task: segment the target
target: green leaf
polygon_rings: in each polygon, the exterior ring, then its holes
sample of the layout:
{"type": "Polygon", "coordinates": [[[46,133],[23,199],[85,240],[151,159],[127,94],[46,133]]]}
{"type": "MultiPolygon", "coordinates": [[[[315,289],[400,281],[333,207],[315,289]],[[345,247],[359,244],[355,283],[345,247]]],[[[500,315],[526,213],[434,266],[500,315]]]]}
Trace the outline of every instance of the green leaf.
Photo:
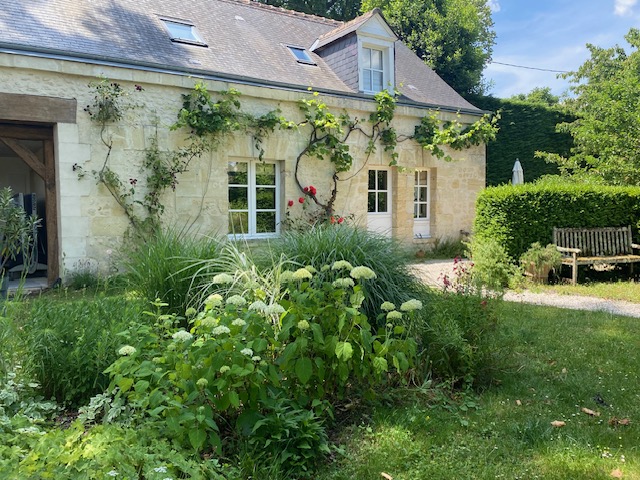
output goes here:
{"type": "Polygon", "coordinates": [[[200,450],[204,445],[207,436],[205,430],[200,428],[191,428],[188,435],[190,443],[192,447],[196,450],[200,450]]]}
{"type": "Polygon", "coordinates": [[[229,400],[231,405],[236,408],[239,408],[240,405],[240,401],[238,393],[234,391],[230,391],[229,394],[229,400]]]}
{"type": "Polygon", "coordinates": [[[129,390],[132,386],[134,382],[135,381],[131,378],[126,377],[121,379],[116,383],[122,392],[125,392],[129,390]]]}
{"type": "Polygon", "coordinates": [[[376,373],[381,374],[388,371],[388,363],[386,359],[382,357],[375,357],[373,360],[373,366],[376,373]]]}
{"type": "Polygon", "coordinates": [[[295,367],[295,372],[299,379],[302,384],[307,384],[311,378],[313,373],[313,368],[311,359],[307,357],[304,357],[297,360],[295,367]]]}
{"type": "Polygon", "coordinates": [[[336,346],[335,352],[337,357],[342,360],[347,361],[352,357],[353,353],[353,349],[352,345],[348,342],[338,342],[336,346]]]}

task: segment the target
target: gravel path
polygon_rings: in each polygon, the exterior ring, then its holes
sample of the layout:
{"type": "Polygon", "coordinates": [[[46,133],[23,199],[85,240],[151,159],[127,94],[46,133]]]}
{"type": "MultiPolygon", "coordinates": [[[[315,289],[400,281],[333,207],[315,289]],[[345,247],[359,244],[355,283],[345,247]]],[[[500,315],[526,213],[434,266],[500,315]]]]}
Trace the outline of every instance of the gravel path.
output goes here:
{"type": "MultiPolygon", "coordinates": [[[[503,297],[505,301],[542,305],[571,309],[609,312],[613,314],[640,318],[640,304],[623,301],[607,300],[593,297],[562,295],[551,293],[536,293],[525,291],[519,293],[508,291],[503,297]]],[[[453,260],[433,260],[411,266],[412,273],[428,284],[436,288],[442,288],[444,275],[452,276],[453,268],[453,260]]]]}

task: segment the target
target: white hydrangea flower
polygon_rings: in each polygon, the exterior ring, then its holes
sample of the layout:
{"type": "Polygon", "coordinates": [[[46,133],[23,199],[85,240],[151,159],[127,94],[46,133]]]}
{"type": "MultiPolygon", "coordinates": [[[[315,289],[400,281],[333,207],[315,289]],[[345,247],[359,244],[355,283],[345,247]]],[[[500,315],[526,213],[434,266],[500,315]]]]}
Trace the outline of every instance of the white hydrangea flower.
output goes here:
{"type": "Polygon", "coordinates": [[[416,299],[412,299],[403,303],[400,308],[401,311],[408,312],[422,309],[423,305],[421,301],[416,299]]]}
{"type": "Polygon", "coordinates": [[[264,301],[258,300],[252,303],[248,308],[249,308],[249,310],[261,312],[265,312],[267,308],[267,305],[263,302],[264,301]]]}
{"type": "Polygon", "coordinates": [[[348,278],[339,278],[335,280],[331,285],[335,288],[349,288],[354,286],[354,281],[350,278],[346,277],[348,278]]]}
{"type": "Polygon", "coordinates": [[[388,320],[398,320],[402,319],[402,313],[399,312],[394,310],[387,313],[386,318],[388,320]]]}
{"type": "Polygon", "coordinates": [[[226,365],[223,365],[219,370],[220,374],[223,374],[230,370],[230,367],[226,365]]]}
{"type": "Polygon", "coordinates": [[[354,268],[353,267],[348,261],[344,260],[338,260],[333,263],[331,267],[332,270],[341,270],[339,269],[351,270],[354,268]]]}
{"type": "Polygon", "coordinates": [[[167,471],[167,470],[166,466],[162,466],[154,468],[154,472],[159,473],[166,473],[167,471]]]}
{"type": "Polygon", "coordinates": [[[293,273],[293,278],[294,280],[298,280],[311,279],[312,277],[312,273],[308,270],[305,268],[300,268],[293,273]]]}
{"type": "Polygon", "coordinates": [[[306,265],[304,268],[310,272],[312,274],[318,273],[317,272],[317,270],[311,265],[306,265]]]}
{"type": "Polygon", "coordinates": [[[246,321],[240,318],[236,318],[236,319],[232,321],[232,325],[241,327],[246,325],[246,321]]]}
{"type": "Polygon", "coordinates": [[[219,294],[213,294],[208,296],[205,300],[205,306],[212,307],[222,306],[223,297],[219,294]]]}
{"type": "Polygon", "coordinates": [[[216,327],[212,330],[212,334],[217,336],[230,333],[230,329],[227,326],[221,325],[216,327]]]}
{"type": "Polygon", "coordinates": [[[257,356],[252,356],[252,361],[259,362],[262,360],[261,357],[256,355],[257,356]]]}
{"type": "Polygon", "coordinates": [[[279,278],[281,283],[288,283],[292,281],[293,279],[293,272],[286,270],[281,273],[279,278]]]}
{"type": "Polygon", "coordinates": [[[297,327],[302,331],[308,330],[310,327],[310,326],[307,320],[302,320],[298,322],[297,327]]]}
{"type": "Polygon", "coordinates": [[[234,279],[235,278],[231,275],[227,273],[221,273],[216,275],[215,275],[212,280],[213,285],[214,284],[226,284],[233,283],[234,279]]]}
{"type": "Polygon", "coordinates": [[[204,317],[200,322],[201,326],[211,328],[216,326],[218,322],[218,320],[212,317],[204,317]]]}
{"type": "Polygon", "coordinates": [[[137,352],[136,348],[130,345],[125,345],[119,349],[118,354],[122,356],[128,356],[132,355],[137,352]]]}
{"type": "Polygon", "coordinates": [[[240,353],[244,355],[251,356],[249,357],[253,356],[254,351],[250,348],[245,348],[241,350],[240,353]]]}
{"type": "Polygon", "coordinates": [[[235,305],[240,307],[245,306],[247,302],[245,298],[239,295],[234,295],[230,297],[226,300],[227,305],[228,304],[235,305]]]}
{"type": "Polygon", "coordinates": [[[265,314],[269,315],[271,314],[276,315],[280,315],[285,312],[285,310],[281,305],[277,304],[270,304],[265,310],[265,314]]]}
{"type": "Polygon", "coordinates": [[[391,302],[386,301],[381,305],[381,309],[384,311],[388,311],[386,312],[392,311],[396,309],[395,305],[391,302]]]}
{"type": "Polygon", "coordinates": [[[193,335],[189,332],[182,330],[181,330],[174,333],[173,332],[172,338],[177,341],[187,342],[193,338],[193,335]]]}
{"type": "Polygon", "coordinates": [[[350,276],[355,279],[363,279],[367,280],[375,278],[377,276],[374,271],[369,268],[365,266],[358,266],[351,269],[350,276]]]}

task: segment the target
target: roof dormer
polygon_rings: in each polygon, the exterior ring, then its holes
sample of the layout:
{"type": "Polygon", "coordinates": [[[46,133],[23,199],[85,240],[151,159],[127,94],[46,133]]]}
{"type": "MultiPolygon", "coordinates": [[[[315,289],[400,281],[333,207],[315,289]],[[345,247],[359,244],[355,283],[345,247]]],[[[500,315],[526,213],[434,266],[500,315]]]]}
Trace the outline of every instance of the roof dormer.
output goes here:
{"type": "Polygon", "coordinates": [[[368,94],[375,94],[386,88],[393,92],[395,85],[395,43],[398,39],[382,15],[377,8],[319,37],[310,50],[324,58],[326,62],[345,83],[355,90],[368,94]]]}

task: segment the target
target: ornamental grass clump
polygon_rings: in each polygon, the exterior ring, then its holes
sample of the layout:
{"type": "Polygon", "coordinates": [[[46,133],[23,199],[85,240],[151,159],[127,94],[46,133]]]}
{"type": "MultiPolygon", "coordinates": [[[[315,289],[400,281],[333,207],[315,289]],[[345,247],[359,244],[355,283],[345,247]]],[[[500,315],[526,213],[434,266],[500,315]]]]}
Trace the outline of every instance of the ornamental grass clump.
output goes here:
{"type": "Polygon", "coordinates": [[[400,243],[390,238],[350,225],[319,225],[302,232],[296,231],[286,232],[272,244],[274,257],[284,256],[303,265],[312,265],[322,278],[329,278],[333,281],[339,278],[353,277],[352,270],[356,265],[355,275],[362,275],[362,268],[368,268],[375,273],[375,280],[366,283],[367,296],[362,305],[363,311],[370,319],[376,319],[380,304],[385,301],[389,301],[400,304],[414,297],[423,296],[424,286],[409,272],[408,267],[411,257],[400,243]],[[329,269],[322,270],[322,266],[329,266],[329,269]]]}

